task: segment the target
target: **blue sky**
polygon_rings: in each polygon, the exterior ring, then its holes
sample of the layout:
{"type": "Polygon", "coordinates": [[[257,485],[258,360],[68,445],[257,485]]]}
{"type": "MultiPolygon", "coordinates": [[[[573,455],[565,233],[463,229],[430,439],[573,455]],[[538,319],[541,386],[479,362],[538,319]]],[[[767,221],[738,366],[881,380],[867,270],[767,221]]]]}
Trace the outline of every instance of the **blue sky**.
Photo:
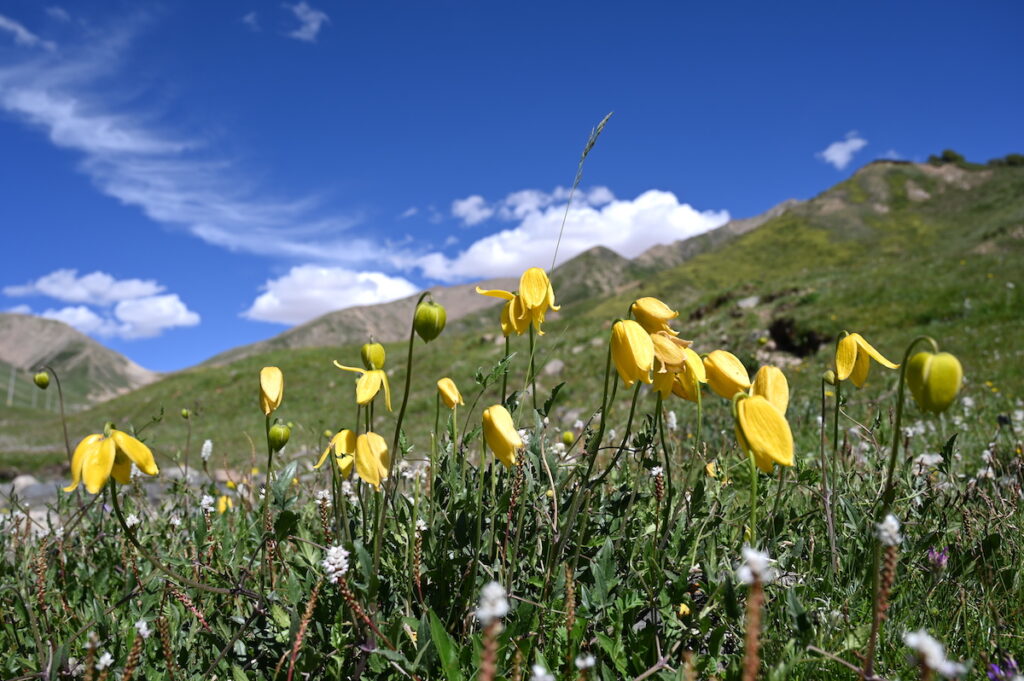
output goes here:
{"type": "Polygon", "coordinates": [[[9,251],[0,278],[0,308],[63,319],[149,368],[166,371],[188,366],[232,346],[265,338],[332,309],[402,297],[424,286],[514,274],[531,265],[547,266],[580,150],[592,126],[608,111],[616,112],[586,165],[583,189],[571,208],[560,261],[601,242],[626,256],[715,227],[730,217],[753,216],[788,198],[810,198],[872,159],[889,156],[917,160],[950,147],[977,161],[1024,150],[1022,91],[1024,6],[1017,2],[856,3],[350,2],[47,2],[4,0],[0,9],[0,220],[9,251]]]}

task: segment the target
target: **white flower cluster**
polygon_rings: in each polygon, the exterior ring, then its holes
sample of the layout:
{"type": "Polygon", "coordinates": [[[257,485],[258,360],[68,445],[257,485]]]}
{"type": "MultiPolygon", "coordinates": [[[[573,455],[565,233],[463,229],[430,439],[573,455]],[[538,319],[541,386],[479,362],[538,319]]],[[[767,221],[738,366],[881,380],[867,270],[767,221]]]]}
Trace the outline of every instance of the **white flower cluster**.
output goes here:
{"type": "Polygon", "coordinates": [[[759,551],[749,546],[744,546],[742,550],[743,562],[736,570],[736,576],[739,581],[745,584],[752,584],[755,580],[765,583],[771,582],[775,576],[775,571],[771,566],[771,559],[766,552],[759,551]]]}
{"type": "Polygon", "coordinates": [[[476,615],[481,624],[486,627],[496,620],[505,616],[509,611],[509,605],[504,587],[499,582],[493,581],[488,583],[482,588],[478,607],[476,611],[476,615]]]}
{"type": "Polygon", "coordinates": [[[656,466],[650,469],[650,475],[655,478],[663,474],[663,468],[660,466],[656,466]]]}
{"type": "Polygon", "coordinates": [[[215,498],[209,495],[204,495],[201,500],[200,503],[201,510],[205,513],[213,513],[215,505],[215,498]]]}
{"type": "Polygon", "coordinates": [[[417,533],[421,534],[427,531],[428,527],[426,522],[422,519],[417,519],[415,526],[417,533]]]}
{"type": "Polygon", "coordinates": [[[964,665],[950,661],[946,658],[944,646],[923,629],[913,632],[904,633],[904,643],[914,651],[921,661],[931,670],[946,678],[953,678],[961,676],[967,671],[964,665]]]}
{"type": "Polygon", "coordinates": [[[141,619],[134,624],[138,633],[143,639],[147,639],[151,635],[151,631],[146,620],[141,619]]]}
{"type": "Polygon", "coordinates": [[[885,546],[897,546],[902,542],[902,537],[900,533],[900,524],[897,518],[893,514],[888,514],[882,523],[876,525],[878,540],[885,546]]]}
{"type": "Polygon", "coordinates": [[[331,547],[325,552],[325,556],[321,564],[324,570],[325,576],[329,583],[335,583],[338,577],[344,576],[348,570],[348,559],[349,553],[342,546],[336,545],[331,547]]]}
{"type": "Polygon", "coordinates": [[[341,494],[346,497],[351,504],[359,504],[359,499],[351,482],[349,481],[342,481],[341,486],[341,494]]]}
{"type": "Polygon", "coordinates": [[[104,652],[102,656],[96,661],[95,666],[95,670],[102,671],[113,665],[114,660],[113,656],[108,652],[104,652]]]}
{"type": "Polygon", "coordinates": [[[172,515],[168,521],[169,525],[176,528],[180,526],[182,522],[181,518],[177,515],[172,515]]]}
{"type": "Polygon", "coordinates": [[[670,431],[676,431],[678,427],[677,416],[675,411],[670,411],[666,414],[665,423],[665,427],[670,431]]]}
{"type": "Polygon", "coordinates": [[[593,655],[588,654],[578,656],[575,660],[575,665],[579,670],[583,670],[593,668],[597,662],[593,655]]]}
{"type": "Polygon", "coordinates": [[[212,440],[206,439],[202,445],[200,454],[201,458],[204,462],[208,462],[210,459],[212,454],[213,446],[212,440]]]}
{"type": "Polygon", "coordinates": [[[141,524],[140,519],[134,513],[128,515],[125,519],[125,524],[128,528],[132,528],[137,526],[141,524]]]}
{"type": "Polygon", "coordinates": [[[330,508],[332,502],[331,497],[330,491],[326,490],[319,490],[316,494],[316,500],[317,504],[325,507],[330,508]]]}
{"type": "Polygon", "coordinates": [[[534,664],[532,667],[532,673],[529,681],[555,681],[555,677],[542,665],[538,664],[534,664]]]}

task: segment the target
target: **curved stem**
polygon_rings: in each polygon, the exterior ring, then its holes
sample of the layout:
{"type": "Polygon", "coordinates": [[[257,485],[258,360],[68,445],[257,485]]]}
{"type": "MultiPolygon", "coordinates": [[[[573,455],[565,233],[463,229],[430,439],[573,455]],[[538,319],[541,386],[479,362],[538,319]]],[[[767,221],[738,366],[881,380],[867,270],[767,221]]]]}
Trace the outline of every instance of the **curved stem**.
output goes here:
{"type": "Polygon", "coordinates": [[[71,450],[66,418],[64,401],[62,388],[59,376],[52,366],[44,364],[44,368],[50,372],[54,377],[57,387],[61,421],[68,460],[70,466],[72,459],[72,450],[71,450]]]}
{"type": "Polygon", "coordinates": [[[399,454],[398,449],[402,424],[404,419],[410,392],[410,388],[413,365],[413,355],[415,336],[415,308],[431,295],[429,291],[425,291],[419,298],[414,309],[413,321],[410,326],[410,332],[407,356],[406,376],[402,401],[396,423],[392,446],[388,475],[389,479],[393,479],[394,467],[399,454]]]}
{"type": "Polygon", "coordinates": [[[632,424],[635,412],[638,396],[643,383],[638,381],[633,396],[625,430],[625,433],[616,453],[611,461],[605,471],[592,481],[587,483],[588,487],[592,488],[599,484],[614,468],[625,449],[631,433],[632,424]]]}

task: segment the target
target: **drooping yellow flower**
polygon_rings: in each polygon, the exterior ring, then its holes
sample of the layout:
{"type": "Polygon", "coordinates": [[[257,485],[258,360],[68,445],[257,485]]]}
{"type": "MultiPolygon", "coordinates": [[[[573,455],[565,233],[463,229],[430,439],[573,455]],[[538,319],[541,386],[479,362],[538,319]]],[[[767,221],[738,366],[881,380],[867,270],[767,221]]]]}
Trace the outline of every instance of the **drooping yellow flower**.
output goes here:
{"type": "Polygon", "coordinates": [[[782,413],[766,398],[759,395],[738,398],[735,407],[736,424],[735,432],[741,448],[752,453],[756,464],[763,472],[770,473],[774,463],[786,466],[793,466],[794,446],[790,426],[782,413]]]}
{"type": "Polygon", "coordinates": [[[937,353],[919,352],[910,359],[906,368],[906,379],[915,401],[921,409],[938,414],[948,408],[955,398],[961,387],[963,375],[962,367],[959,361],[954,355],[944,352],[937,353]]]}
{"type": "Polygon", "coordinates": [[[334,365],[339,369],[361,374],[356,385],[356,400],[358,405],[364,406],[373,401],[383,385],[385,397],[385,405],[388,411],[392,411],[390,396],[390,388],[386,372],[381,369],[366,370],[358,367],[349,367],[334,361],[334,365]]]}
{"type": "Polygon", "coordinates": [[[355,450],[355,469],[360,478],[379,490],[381,482],[387,479],[390,462],[389,449],[383,437],[373,431],[357,436],[355,450]]]}
{"type": "Polygon", "coordinates": [[[521,276],[519,286],[519,295],[525,308],[528,313],[537,332],[542,335],[541,327],[548,309],[557,311],[561,308],[555,305],[553,289],[550,281],[545,271],[538,267],[533,267],[526,270],[521,276]]]}
{"type": "Polygon", "coordinates": [[[437,385],[438,391],[441,398],[445,405],[450,409],[454,409],[458,405],[464,405],[464,401],[455,383],[451,378],[446,377],[438,380],[437,385]]]}
{"type": "Polygon", "coordinates": [[[635,301],[631,306],[631,311],[634,317],[641,326],[651,334],[661,331],[673,335],[679,335],[667,324],[670,320],[679,317],[679,312],[673,310],[660,300],[653,297],[644,297],[635,301]]]}
{"type": "Polygon", "coordinates": [[[284,380],[282,371],[278,367],[272,366],[261,368],[260,375],[260,405],[263,412],[267,417],[279,407],[283,397],[284,380]]]}
{"type": "Polygon", "coordinates": [[[234,505],[232,500],[229,496],[225,495],[221,495],[218,499],[217,504],[217,510],[218,514],[222,514],[229,510],[233,509],[234,505]]]}
{"type": "Polygon", "coordinates": [[[685,351],[689,348],[690,341],[683,340],[671,335],[664,331],[658,331],[651,334],[655,358],[652,387],[663,399],[667,399],[673,390],[677,374],[684,370],[687,355],[685,351]]]}
{"type": "Polygon", "coordinates": [[[627,387],[631,386],[638,380],[647,383],[651,383],[652,379],[650,374],[654,363],[654,346],[650,336],[638,322],[631,320],[619,320],[613,325],[611,337],[611,355],[617,371],[627,387]]]}
{"type": "Polygon", "coordinates": [[[692,348],[688,347],[683,350],[685,358],[681,372],[677,373],[671,391],[678,396],[689,401],[697,402],[701,383],[707,383],[707,377],[703,362],[699,355],[692,348]]]}
{"type": "Polygon", "coordinates": [[[525,445],[514,425],[511,415],[503,405],[494,405],[483,411],[482,421],[484,437],[487,444],[494,454],[496,458],[509,468],[516,464],[516,452],[525,445]]]}
{"type": "Polygon", "coordinates": [[[863,386],[866,381],[869,372],[871,359],[890,369],[895,369],[900,366],[891,362],[882,355],[858,333],[851,333],[840,340],[837,346],[835,359],[837,379],[841,381],[851,379],[855,386],[859,388],[863,386]]]}
{"type": "Polygon", "coordinates": [[[703,361],[708,383],[712,390],[721,397],[731,400],[737,392],[746,392],[750,387],[751,383],[746,369],[736,356],[726,350],[715,350],[707,355],[703,361]]]}
{"type": "Polygon", "coordinates": [[[503,335],[509,336],[513,333],[520,335],[528,330],[531,321],[531,317],[520,296],[514,293],[500,289],[486,290],[476,287],[476,293],[483,295],[502,299],[507,301],[502,310],[500,321],[503,335]]]}
{"type": "Polygon", "coordinates": [[[131,465],[134,462],[138,469],[148,475],[156,475],[159,471],[150,449],[140,441],[123,431],[109,428],[109,435],[98,433],[86,436],[77,446],[72,457],[71,469],[72,483],[63,490],[67,492],[74,491],[82,481],[90,494],[98,494],[112,475],[118,483],[125,484],[130,483],[131,465]]]}
{"type": "Polygon", "coordinates": [[[781,370],[776,367],[767,365],[759,368],[750,390],[750,395],[759,395],[768,399],[784,416],[787,410],[789,399],[789,389],[787,379],[781,370]]]}
{"type": "Polygon", "coordinates": [[[335,460],[342,476],[346,479],[350,478],[355,459],[356,443],[356,435],[352,430],[344,429],[333,435],[317,463],[314,465],[314,469],[320,468],[333,450],[335,460]]]}

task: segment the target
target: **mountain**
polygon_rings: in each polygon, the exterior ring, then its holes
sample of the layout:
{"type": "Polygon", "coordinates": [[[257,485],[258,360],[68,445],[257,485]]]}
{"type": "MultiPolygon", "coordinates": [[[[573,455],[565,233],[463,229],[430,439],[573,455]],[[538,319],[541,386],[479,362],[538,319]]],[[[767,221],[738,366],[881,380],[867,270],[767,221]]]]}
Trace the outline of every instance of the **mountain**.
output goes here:
{"type": "Polygon", "coordinates": [[[71,404],[95,403],[135,389],[156,380],[160,375],[143,368],[122,355],[107,348],[62,322],[28,315],[0,313],[0,362],[24,373],[20,378],[28,380],[28,373],[47,365],[52,366],[59,375],[66,400],[71,404]]]}

